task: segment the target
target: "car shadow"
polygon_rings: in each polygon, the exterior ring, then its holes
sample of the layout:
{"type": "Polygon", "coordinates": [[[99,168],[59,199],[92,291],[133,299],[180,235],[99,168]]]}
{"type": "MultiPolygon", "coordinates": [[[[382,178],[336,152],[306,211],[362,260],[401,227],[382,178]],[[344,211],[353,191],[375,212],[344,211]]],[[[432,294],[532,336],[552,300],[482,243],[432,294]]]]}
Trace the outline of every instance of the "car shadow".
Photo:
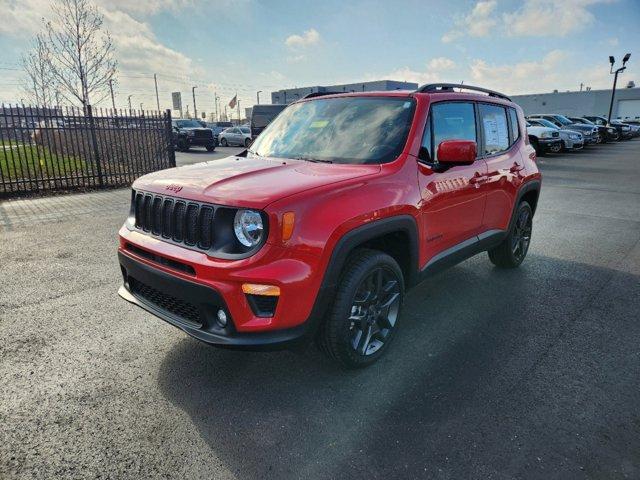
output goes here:
{"type": "Polygon", "coordinates": [[[528,476],[543,478],[576,478],[606,476],[616,467],[638,475],[638,453],[631,447],[639,438],[637,408],[640,392],[633,375],[624,375],[625,368],[639,369],[639,358],[623,354],[625,347],[637,352],[640,323],[631,321],[640,297],[638,277],[616,271],[532,254],[519,270],[503,271],[492,268],[484,256],[478,256],[421,284],[407,295],[401,329],[389,354],[367,370],[340,371],[313,348],[305,352],[245,352],[216,349],[186,337],[168,352],[161,365],[158,382],[166,398],[189,415],[200,436],[237,478],[510,478],[528,476]],[[620,433],[616,422],[634,422],[620,433]],[[621,349],[614,352],[603,337],[621,349]],[[622,467],[618,458],[631,458],[622,467]],[[602,288],[613,283],[612,293],[602,288]]]}

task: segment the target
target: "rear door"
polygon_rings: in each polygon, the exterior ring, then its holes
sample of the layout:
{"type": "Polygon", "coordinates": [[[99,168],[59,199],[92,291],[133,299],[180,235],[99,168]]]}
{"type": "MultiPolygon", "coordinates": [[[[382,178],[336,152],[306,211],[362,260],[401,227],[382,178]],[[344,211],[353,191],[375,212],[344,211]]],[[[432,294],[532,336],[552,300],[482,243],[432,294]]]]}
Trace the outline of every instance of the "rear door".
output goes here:
{"type": "Polygon", "coordinates": [[[479,142],[474,102],[449,102],[445,101],[432,104],[423,139],[421,155],[430,160],[419,163],[419,183],[423,202],[421,206],[424,249],[427,262],[438,255],[462,246],[467,242],[473,242],[481,227],[485,201],[485,193],[481,188],[487,169],[484,159],[478,158],[472,165],[456,165],[444,167],[437,162],[437,147],[443,140],[461,139],[479,142]]]}
{"type": "Polygon", "coordinates": [[[523,134],[515,108],[495,104],[479,103],[478,108],[482,137],[479,147],[480,153],[486,162],[488,171],[486,179],[481,189],[486,193],[486,204],[482,224],[482,231],[506,230],[510,220],[517,191],[525,175],[521,151],[524,147],[523,134]]]}

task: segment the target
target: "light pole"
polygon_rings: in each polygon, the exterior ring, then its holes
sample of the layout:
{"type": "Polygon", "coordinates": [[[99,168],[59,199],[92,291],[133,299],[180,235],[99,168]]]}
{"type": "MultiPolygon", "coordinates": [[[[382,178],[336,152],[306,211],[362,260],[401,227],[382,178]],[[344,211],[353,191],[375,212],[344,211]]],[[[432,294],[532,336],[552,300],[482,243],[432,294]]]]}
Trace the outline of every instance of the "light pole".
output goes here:
{"type": "Polygon", "coordinates": [[[214,92],[214,102],[215,110],[216,122],[219,121],[220,121],[218,113],[218,103],[219,97],[218,97],[216,92],[214,92]]]}
{"type": "Polygon", "coordinates": [[[196,101],[195,90],[197,87],[198,86],[193,86],[192,89],[193,102],[194,114],[194,118],[198,118],[197,114],[196,101]]]}
{"type": "Polygon", "coordinates": [[[129,95],[128,97],[129,113],[130,115],[132,110],[131,97],[134,95],[129,95]]]}
{"type": "Polygon", "coordinates": [[[140,103],[140,110],[143,111],[143,103],[140,103]]]}
{"type": "Polygon", "coordinates": [[[260,93],[263,91],[257,91],[256,96],[257,94],[257,103],[259,106],[260,102],[260,93]]]}
{"type": "Polygon", "coordinates": [[[610,70],[610,74],[614,74],[614,81],[612,90],[610,106],[608,116],[608,124],[610,124],[611,117],[615,94],[615,91],[617,82],[618,74],[622,72],[626,69],[626,64],[630,58],[631,53],[627,53],[623,58],[623,62],[621,67],[614,71],[613,72],[613,67],[615,62],[615,58],[613,56],[609,56],[610,66],[611,64],[610,70]]]}

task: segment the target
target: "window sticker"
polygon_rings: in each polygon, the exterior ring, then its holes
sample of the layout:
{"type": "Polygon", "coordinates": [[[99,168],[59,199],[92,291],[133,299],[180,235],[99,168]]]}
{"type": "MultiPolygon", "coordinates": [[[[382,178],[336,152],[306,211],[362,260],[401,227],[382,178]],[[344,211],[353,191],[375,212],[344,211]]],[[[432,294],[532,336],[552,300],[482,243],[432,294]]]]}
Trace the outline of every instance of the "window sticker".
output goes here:
{"type": "Polygon", "coordinates": [[[490,146],[499,145],[499,139],[497,122],[495,117],[491,116],[484,116],[483,119],[485,138],[485,145],[490,146]]]}

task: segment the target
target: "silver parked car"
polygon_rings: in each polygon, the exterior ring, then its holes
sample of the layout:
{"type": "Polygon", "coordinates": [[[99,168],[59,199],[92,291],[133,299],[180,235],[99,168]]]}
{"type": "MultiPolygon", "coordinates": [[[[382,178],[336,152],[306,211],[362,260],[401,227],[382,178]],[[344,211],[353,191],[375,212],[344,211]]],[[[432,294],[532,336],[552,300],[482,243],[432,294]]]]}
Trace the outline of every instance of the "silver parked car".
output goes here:
{"type": "Polygon", "coordinates": [[[562,148],[565,150],[581,150],[584,146],[584,139],[581,133],[570,129],[560,128],[555,124],[545,119],[529,119],[529,124],[551,128],[558,131],[563,144],[562,148]]]}
{"type": "Polygon", "coordinates": [[[231,127],[226,129],[219,134],[219,144],[224,147],[234,145],[239,146],[243,146],[248,147],[251,143],[251,137],[250,128],[242,126],[243,127],[231,127]]]}

